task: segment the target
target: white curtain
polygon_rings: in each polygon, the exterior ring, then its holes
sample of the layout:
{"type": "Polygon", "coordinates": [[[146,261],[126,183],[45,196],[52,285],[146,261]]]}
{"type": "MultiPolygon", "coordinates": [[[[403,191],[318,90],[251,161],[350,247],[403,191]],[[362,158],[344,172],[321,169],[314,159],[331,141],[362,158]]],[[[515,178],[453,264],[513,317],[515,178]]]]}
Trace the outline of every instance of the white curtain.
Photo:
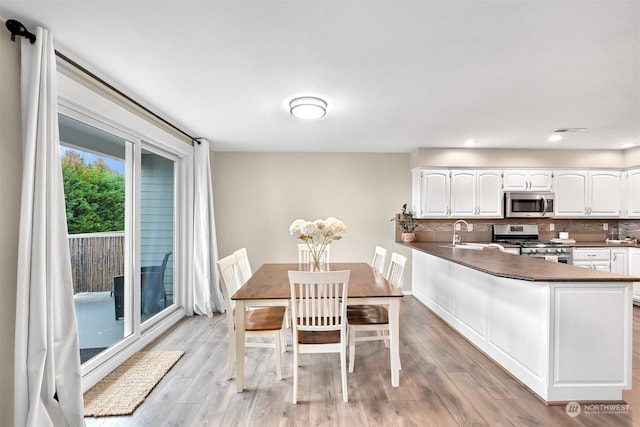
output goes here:
{"type": "Polygon", "coordinates": [[[22,38],[21,91],[22,111],[23,165],[17,284],[14,399],[14,425],[19,426],[84,426],[79,349],[74,303],[59,147],[55,56],[52,35],[42,28],[36,30],[36,41],[34,45],[22,38]]]}
{"type": "Polygon", "coordinates": [[[214,215],[213,196],[210,163],[209,141],[201,139],[194,145],[194,222],[193,275],[193,309],[196,314],[211,316],[216,311],[223,312],[225,308],[223,299],[219,285],[216,263],[218,259],[214,215]]]}

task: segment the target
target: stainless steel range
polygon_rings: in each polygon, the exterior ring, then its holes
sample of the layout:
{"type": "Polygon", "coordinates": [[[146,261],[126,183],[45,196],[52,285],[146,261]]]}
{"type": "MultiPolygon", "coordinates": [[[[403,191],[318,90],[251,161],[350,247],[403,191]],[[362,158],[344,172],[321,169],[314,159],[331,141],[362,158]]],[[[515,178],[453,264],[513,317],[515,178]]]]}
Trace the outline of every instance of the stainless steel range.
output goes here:
{"type": "Polygon", "coordinates": [[[521,255],[545,258],[557,259],[558,262],[572,264],[573,258],[573,248],[560,242],[544,241],[539,240],[538,226],[534,224],[513,225],[511,224],[498,224],[492,226],[492,241],[497,242],[506,243],[519,245],[521,255]]]}

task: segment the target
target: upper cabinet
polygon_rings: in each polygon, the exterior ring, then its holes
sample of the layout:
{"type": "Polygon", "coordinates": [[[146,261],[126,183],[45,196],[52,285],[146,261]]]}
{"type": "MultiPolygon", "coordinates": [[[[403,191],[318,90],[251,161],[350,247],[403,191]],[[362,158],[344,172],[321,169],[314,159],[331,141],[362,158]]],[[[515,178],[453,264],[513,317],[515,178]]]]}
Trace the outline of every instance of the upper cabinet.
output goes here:
{"type": "Polygon", "coordinates": [[[412,171],[413,195],[412,210],[416,218],[503,218],[503,191],[551,191],[555,193],[555,217],[574,218],[640,218],[640,169],[634,169],[622,172],[618,170],[560,170],[526,169],[497,170],[491,169],[439,169],[417,168],[412,171]]]}
{"type": "Polygon", "coordinates": [[[444,170],[414,169],[413,174],[413,211],[415,216],[419,218],[458,217],[485,217],[502,218],[502,172],[498,170],[444,170]]]}
{"type": "Polygon", "coordinates": [[[413,172],[413,212],[415,216],[420,218],[443,217],[448,217],[450,213],[450,170],[429,170],[415,169],[413,172]]]}
{"type": "Polygon", "coordinates": [[[624,216],[628,218],[640,218],[640,169],[633,169],[626,172],[625,171],[626,179],[625,191],[624,191],[626,203],[624,216]]]}
{"type": "Polygon", "coordinates": [[[502,217],[502,171],[498,170],[451,170],[451,216],[456,217],[502,217]]]}
{"type": "Polygon", "coordinates": [[[553,182],[553,173],[549,170],[542,170],[533,169],[529,170],[505,170],[503,178],[503,191],[551,191],[553,182]]]}
{"type": "Polygon", "coordinates": [[[557,170],[555,174],[553,187],[556,196],[555,217],[599,217],[608,218],[620,216],[621,198],[621,173],[617,171],[583,171],[557,170]]]}

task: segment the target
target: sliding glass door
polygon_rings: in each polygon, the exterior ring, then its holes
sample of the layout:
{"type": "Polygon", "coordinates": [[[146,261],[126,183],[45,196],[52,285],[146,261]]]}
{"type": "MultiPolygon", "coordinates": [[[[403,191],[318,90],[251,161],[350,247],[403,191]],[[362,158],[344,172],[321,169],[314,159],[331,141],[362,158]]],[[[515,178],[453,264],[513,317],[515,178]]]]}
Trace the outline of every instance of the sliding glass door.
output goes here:
{"type": "Polygon", "coordinates": [[[174,161],[143,148],[141,152],[140,220],[141,297],[141,313],[143,322],[173,304],[174,294],[174,258],[173,254],[175,226],[175,172],[174,161]]]}
{"type": "Polygon", "coordinates": [[[59,122],[61,146],[60,155],[62,165],[77,322],[82,363],[88,365],[101,363],[118,350],[127,339],[134,340],[163,318],[176,303],[176,185],[179,157],[119,130],[81,115],[70,116],[60,113],[59,122]]]}

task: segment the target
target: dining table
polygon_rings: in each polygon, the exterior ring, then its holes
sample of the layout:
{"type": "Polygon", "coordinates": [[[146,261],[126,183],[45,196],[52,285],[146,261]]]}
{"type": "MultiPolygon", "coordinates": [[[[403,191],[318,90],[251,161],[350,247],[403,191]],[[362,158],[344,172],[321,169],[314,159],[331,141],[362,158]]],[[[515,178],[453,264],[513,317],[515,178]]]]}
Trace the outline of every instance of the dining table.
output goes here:
{"type": "MultiPolygon", "coordinates": [[[[244,312],[249,307],[272,306],[288,306],[290,302],[290,286],[288,272],[292,270],[297,271],[309,271],[309,264],[289,263],[268,263],[262,265],[231,298],[236,302],[235,314],[236,330],[236,392],[242,392],[244,388],[245,322],[244,312]]],[[[381,272],[363,261],[352,263],[328,263],[323,266],[323,270],[327,271],[350,270],[350,275],[347,292],[347,305],[360,305],[364,304],[383,305],[388,308],[390,361],[391,373],[391,383],[393,387],[399,387],[399,372],[400,368],[399,351],[399,318],[400,300],[403,296],[402,289],[390,283],[381,272]]]]}

